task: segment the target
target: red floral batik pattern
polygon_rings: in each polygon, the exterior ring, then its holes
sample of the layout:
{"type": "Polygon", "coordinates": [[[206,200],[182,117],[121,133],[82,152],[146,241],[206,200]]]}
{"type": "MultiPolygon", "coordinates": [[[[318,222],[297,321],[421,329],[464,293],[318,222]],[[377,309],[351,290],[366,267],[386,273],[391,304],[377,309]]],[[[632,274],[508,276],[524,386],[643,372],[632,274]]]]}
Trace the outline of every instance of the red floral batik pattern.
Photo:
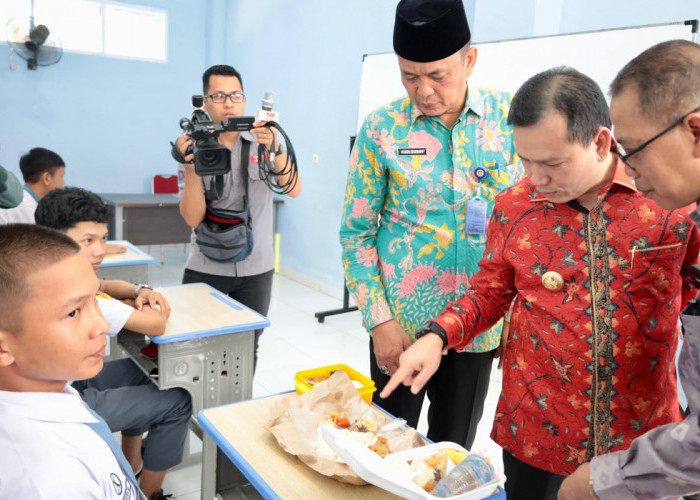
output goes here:
{"type": "Polygon", "coordinates": [[[434,321],[446,331],[450,347],[464,346],[501,317],[515,298],[509,345],[505,351],[503,385],[492,433],[493,439],[519,460],[556,474],[568,474],[594,456],[628,447],[634,438],[655,427],[680,419],[674,358],[678,339],[678,319],[681,308],[696,294],[687,279],[690,265],[696,263],[700,244],[698,231],[687,215],[688,210],[666,211],[637,192],[618,164],[614,182],[601,190],[599,203],[589,212],[576,202],[555,205],[541,197],[527,179],[498,195],[488,230],[486,248],[479,272],[471,278],[471,289],[434,321]],[[542,275],[549,271],[556,272],[562,288],[555,290],[543,286],[542,275]]]}

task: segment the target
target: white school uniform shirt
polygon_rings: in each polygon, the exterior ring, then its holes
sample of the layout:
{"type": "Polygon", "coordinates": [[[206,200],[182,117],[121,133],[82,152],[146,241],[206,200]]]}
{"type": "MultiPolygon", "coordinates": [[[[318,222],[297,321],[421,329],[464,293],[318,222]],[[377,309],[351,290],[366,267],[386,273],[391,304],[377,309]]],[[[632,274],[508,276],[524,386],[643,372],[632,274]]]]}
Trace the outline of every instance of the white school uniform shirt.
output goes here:
{"type": "Polygon", "coordinates": [[[47,500],[101,499],[138,500],[140,495],[126,477],[108,444],[86,424],[97,422],[75,390],[67,385],[62,393],[0,392],[0,498],[47,500]]]}
{"type": "Polygon", "coordinates": [[[0,209],[0,224],[20,223],[35,224],[35,212],[38,205],[39,198],[31,189],[25,185],[23,192],[23,197],[21,202],[17,207],[9,209],[0,209]]]}
{"type": "Polygon", "coordinates": [[[97,293],[97,303],[104,317],[110,325],[110,328],[106,335],[111,336],[117,335],[123,328],[135,309],[128,305],[103,293],[97,293]]]}

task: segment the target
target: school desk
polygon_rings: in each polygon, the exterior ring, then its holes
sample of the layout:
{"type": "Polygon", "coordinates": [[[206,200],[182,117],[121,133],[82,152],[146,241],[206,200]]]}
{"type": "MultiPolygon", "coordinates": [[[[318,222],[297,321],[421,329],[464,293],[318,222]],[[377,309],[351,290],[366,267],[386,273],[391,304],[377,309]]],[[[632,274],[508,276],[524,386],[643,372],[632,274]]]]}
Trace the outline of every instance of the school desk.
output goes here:
{"type": "Polygon", "coordinates": [[[155,262],[155,259],[150,255],[144,252],[130,242],[125,240],[108,241],[108,243],[123,245],[126,249],[126,253],[110,254],[105,256],[101,266],[97,272],[98,278],[109,280],[122,280],[136,284],[148,284],[148,264],[155,262]]]}
{"type": "MultiPolygon", "coordinates": [[[[359,486],[344,484],[320,474],[301,462],[298,458],[283,451],[273,436],[264,426],[269,418],[270,408],[279,401],[289,396],[291,392],[272,396],[209,408],[201,411],[198,416],[201,427],[211,436],[214,443],[220,448],[251,484],[265,499],[306,500],[310,498],[371,500],[372,499],[398,499],[399,497],[373,485],[359,486]]],[[[499,486],[499,492],[488,498],[492,500],[505,500],[505,494],[499,486]]],[[[202,499],[211,499],[214,493],[210,488],[206,492],[202,484],[202,499]]]]}
{"type": "MultiPolygon", "coordinates": [[[[204,408],[252,398],[254,330],[269,326],[269,320],[206,284],[195,283],[156,288],[170,304],[171,312],[164,335],[151,338],[158,348],[158,360],[154,361],[139,354],[145,343],[145,336],[124,330],[119,334],[118,343],[145,372],[153,377],[161,389],[177,387],[186,389],[192,397],[193,416],[204,408]]],[[[216,457],[216,446],[207,435],[203,432],[202,483],[215,487],[216,457]]]]}

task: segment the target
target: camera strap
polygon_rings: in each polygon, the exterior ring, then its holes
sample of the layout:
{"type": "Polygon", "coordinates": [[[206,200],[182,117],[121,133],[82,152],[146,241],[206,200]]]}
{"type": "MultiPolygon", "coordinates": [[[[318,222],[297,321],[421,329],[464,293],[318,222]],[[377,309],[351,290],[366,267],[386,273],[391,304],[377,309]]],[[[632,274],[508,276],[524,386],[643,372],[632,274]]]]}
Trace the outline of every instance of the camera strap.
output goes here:
{"type": "Polygon", "coordinates": [[[184,156],[181,152],[179,148],[177,147],[176,143],[171,141],[170,143],[171,147],[171,156],[180,164],[192,164],[192,162],[188,162],[186,161],[184,156]]]}
{"type": "MultiPolygon", "coordinates": [[[[245,196],[244,198],[247,203],[248,195],[248,182],[249,178],[248,173],[249,160],[250,142],[241,136],[241,153],[240,162],[242,170],[243,180],[243,184],[245,192],[245,196]]],[[[211,181],[209,188],[206,194],[206,198],[209,200],[218,200],[222,198],[224,189],[224,175],[216,175],[211,181]]]]}

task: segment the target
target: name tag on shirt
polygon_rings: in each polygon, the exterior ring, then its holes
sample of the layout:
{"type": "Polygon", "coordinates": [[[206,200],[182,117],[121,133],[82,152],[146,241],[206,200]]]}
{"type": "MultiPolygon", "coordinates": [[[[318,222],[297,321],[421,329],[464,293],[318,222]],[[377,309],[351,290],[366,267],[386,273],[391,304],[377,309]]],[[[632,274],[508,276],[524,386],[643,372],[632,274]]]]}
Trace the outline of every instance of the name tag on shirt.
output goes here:
{"type": "MultiPolygon", "coordinates": [[[[255,155],[251,155],[249,158],[249,162],[252,164],[258,164],[259,162],[259,157],[256,153],[255,155]]],[[[268,160],[267,155],[263,155],[263,160],[266,161],[268,160]]]]}
{"type": "Polygon", "coordinates": [[[399,148],[398,150],[398,154],[402,156],[427,155],[427,151],[426,148],[399,148]]]}
{"type": "Polygon", "coordinates": [[[477,198],[469,200],[467,204],[467,209],[465,231],[467,234],[476,235],[483,235],[486,233],[487,211],[488,206],[485,200],[477,198]]]}

